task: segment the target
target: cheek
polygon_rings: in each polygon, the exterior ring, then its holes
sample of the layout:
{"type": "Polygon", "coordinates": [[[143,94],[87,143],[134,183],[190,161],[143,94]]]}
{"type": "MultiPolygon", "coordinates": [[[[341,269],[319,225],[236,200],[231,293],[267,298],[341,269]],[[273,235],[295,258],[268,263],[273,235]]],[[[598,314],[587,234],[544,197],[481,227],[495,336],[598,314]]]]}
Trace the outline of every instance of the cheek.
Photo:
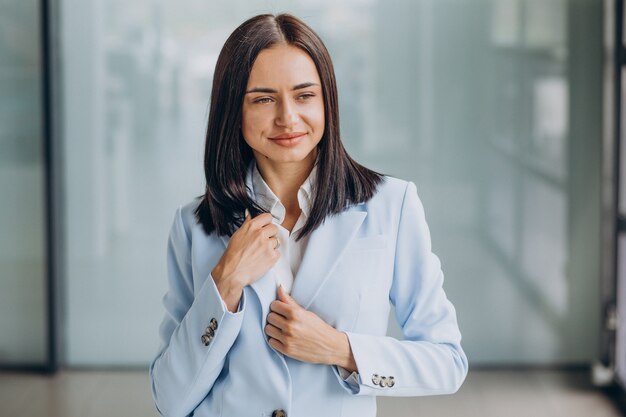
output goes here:
{"type": "Polygon", "coordinates": [[[246,142],[254,141],[258,140],[258,137],[265,127],[264,122],[265,118],[257,112],[243,111],[242,118],[242,123],[241,127],[242,133],[246,142]]]}
{"type": "Polygon", "coordinates": [[[321,106],[316,106],[311,108],[307,113],[307,123],[321,136],[323,132],[325,125],[325,117],[323,104],[319,105],[321,106]]]}

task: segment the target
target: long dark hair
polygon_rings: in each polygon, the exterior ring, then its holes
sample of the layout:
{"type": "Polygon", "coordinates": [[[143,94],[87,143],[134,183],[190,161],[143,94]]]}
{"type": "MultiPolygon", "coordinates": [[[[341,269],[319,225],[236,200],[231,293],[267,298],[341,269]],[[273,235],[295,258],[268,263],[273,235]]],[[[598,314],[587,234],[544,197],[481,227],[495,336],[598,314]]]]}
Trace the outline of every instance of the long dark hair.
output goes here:
{"type": "Polygon", "coordinates": [[[249,19],[234,30],[225,43],[217,60],[212,87],[210,110],[206,136],[204,163],[206,191],[194,213],[208,235],[215,231],[220,235],[232,235],[244,220],[244,212],[247,207],[253,217],[265,211],[251,199],[246,189],[245,180],[248,167],[254,157],[241,132],[242,109],[244,96],[253,63],[261,51],[278,44],[286,44],[300,48],[309,54],[315,64],[321,80],[325,115],[324,135],[317,146],[317,176],[314,182],[312,207],[307,222],[297,236],[297,240],[309,234],[323,223],[327,216],[342,212],[351,205],[367,201],[373,196],[378,185],[382,180],[382,175],[360,165],[349,156],[341,142],[338,111],[339,107],[335,75],[330,56],[323,42],[313,30],[296,17],[286,14],[277,15],[263,14],[249,19]]]}

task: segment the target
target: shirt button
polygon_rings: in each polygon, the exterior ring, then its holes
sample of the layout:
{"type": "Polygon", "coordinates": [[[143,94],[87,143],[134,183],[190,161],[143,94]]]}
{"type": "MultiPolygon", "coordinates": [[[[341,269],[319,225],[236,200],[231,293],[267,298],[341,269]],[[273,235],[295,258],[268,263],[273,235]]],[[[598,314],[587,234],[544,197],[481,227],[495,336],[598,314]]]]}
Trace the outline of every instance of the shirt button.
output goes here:
{"type": "Polygon", "coordinates": [[[373,374],[372,377],[372,383],[375,385],[379,385],[381,382],[380,378],[378,374],[373,374]]]}
{"type": "Polygon", "coordinates": [[[281,409],[277,409],[272,413],[272,417],[287,417],[287,415],[285,411],[281,409]]]}

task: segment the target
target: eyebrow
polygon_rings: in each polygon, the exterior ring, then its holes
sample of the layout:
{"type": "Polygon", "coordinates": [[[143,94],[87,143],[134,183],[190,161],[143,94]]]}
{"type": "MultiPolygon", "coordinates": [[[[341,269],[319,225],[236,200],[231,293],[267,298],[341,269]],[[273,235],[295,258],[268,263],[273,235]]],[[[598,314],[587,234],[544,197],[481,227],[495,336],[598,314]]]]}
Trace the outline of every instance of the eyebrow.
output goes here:
{"type": "MultiPolygon", "coordinates": [[[[251,93],[277,93],[278,91],[274,89],[270,88],[262,87],[257,87],[250,90],[246,91],[246,94],[251,93]]],[[[304,83],[298,84],[293,87],[292,90],[293,91],[306,88],[313,86],[317,86],[320,85],[312,82],[306,82],[304,83]]]]}

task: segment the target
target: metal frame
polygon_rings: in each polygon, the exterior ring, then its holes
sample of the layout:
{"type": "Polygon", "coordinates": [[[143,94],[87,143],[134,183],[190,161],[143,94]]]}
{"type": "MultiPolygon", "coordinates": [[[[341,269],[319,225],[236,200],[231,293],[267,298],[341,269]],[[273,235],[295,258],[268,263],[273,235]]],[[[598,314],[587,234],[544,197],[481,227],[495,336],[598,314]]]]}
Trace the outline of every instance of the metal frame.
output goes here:
{"type": "Polygon", "coordinates": [[[43,373],[53,374],[59,369],[59,361],[60,341],[58,327],[60,316],[60,311],[57,303],[60,298],[59,283],[62,246],[63,239],[59,239],[62,230],[60,222],[61,218],[59,205],[62,200],[60,196],[60,182],[57,178],[57,174],[62,171],[57,167],[61,146],[56,146],[56,139],[60,137],[56,133],[56,121],[60,120],[54,113],[53,109],[61,107],[54,105],[54,90],[56,74],[53,50],[55,44],[53,35],[55,28],[51,0],[40,0],[41,49],[42,59],[42,89],[44,157],[46,204],[46,228],[47,280],[46,284],[47,300],[47,362],[42,369],[43,373]]]}
{"type": "Polygon", "coordinates": [[[45,287],[46,297],[46,358],[42,364],[0,364],[0,371],[53,374],[59,369],[61,345],[59,326],[61,322],[60,300],[61,288],[59,278],[62,274],[63,245],[64,241],[61,237],[63,228],[60,204],[63,200],[61,179],[56,176],[61,173],[60,164],[61,148],[55,141],[62,136],[57,134],[58,129],[56,121],[61,120],[56,110],[60,107],[54,105],[55,92],[59,85],[56,81],[56,65],[54,52],[56,24],[51,0],[39,0],[39,17],[42,85],[41,99],[44,190],[45,241],[46,265],[45,287]]]}
{"type": "MultiPolygon", "coordinates": [[[[619,116],[616,112],[616,104],[619,112],[619,105],[614,97],[619,90],[614,87],[620,81],[615,78],[616,67],[619,63],[615,54],[615,46],[618,30],[612,30],[610,34],[605,33],[605,53],[607,57],[605,68],[605,76],[607,84],[604,93],[604,111],[609,118],[604,120],[602,179],[603,186],[602,191],[602,249],[601,312],[599,351],[599,363],[595,373],[603,373],[612,379],[614,364],[612,350],[615,339],[615,332],[609,330],[606,325],[608,315],[614,312],[616,299],[615,295],[617,255],[616,240],[617,187],[616,183],[618,179],[615,168],[619,162],[618,142],[619,138],[619,116]]],[[[605,0],[605,26],[613,27],[617,23],[616,14],[617,3],[621,0],[605,0]]],[[[602,378],[605,385],[607,378],[602,378]]]]}
{"type": "Polygon", "coordinates": [[[620,234],[626,232],[626,220],[619,212],[622,121],[622,70],[626,64],[626,50],[623,45],[624,27],[624,0],[605,0],[605,84],[604,111],[606,115],[604,123],[602,214],[602,271],[601,300],[602,311],[600,327],[599,368],[594,370],[599,375],[604,373],[604,377],[597,377],[599,384],[604,385],[619,382],[616,376],[616,335],[618,315],[617,308],[618,268],[619,252],[618,244],[620,234]]]}
{"type": "Polygon", "coordinates": [[[609,342],[606,351],[611,368],[615,370],[616,331],[617,309],[618,247],[620,230],[623,230],[619,212],[620,167],[621,163],[621,118],[622,104],[621,100],[622,80],[622,69],[624,62],[623,45],[623,11],[624,7],[623,0],[615,0],[613,51],[613,76],[614,80],[613,101],[613,142],[612,169],[613,173],[612,208],[614,225],[613,229],[612,266],[611,294],[605,301],[605,328],[608,334],[607,338],[609,342]]]}

